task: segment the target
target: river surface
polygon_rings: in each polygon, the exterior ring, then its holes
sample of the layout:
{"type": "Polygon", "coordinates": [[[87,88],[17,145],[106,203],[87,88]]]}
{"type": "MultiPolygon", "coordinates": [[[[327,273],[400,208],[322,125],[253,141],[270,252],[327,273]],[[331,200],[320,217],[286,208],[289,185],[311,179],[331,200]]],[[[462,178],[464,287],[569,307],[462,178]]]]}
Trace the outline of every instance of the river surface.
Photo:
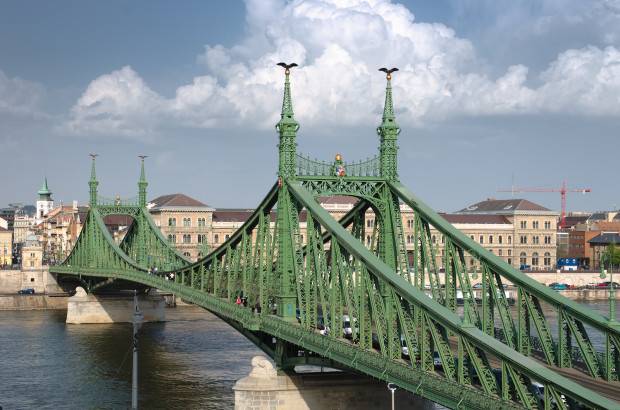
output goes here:
{"type": "MultiPolygon", "coordinates": [[[[131,328],[130,324],[68,325],[64,323],[66,311],[1,311],[0,316],[0,406],[3,410],[22,409],[121,409],[131,407],[131,328]]],[[[233,383],[249,373],[251,357],[262,353],[245,338],[213,315],[195,306],[167,310],[168,323],[146,323],[141,330],[139,367],[140,375],[140,408],[148,409],[231,409],[234,403],[233,383]]],[[[606,315],[608,306],[606,301],[589,301],[584,304],[606,315]]]]}

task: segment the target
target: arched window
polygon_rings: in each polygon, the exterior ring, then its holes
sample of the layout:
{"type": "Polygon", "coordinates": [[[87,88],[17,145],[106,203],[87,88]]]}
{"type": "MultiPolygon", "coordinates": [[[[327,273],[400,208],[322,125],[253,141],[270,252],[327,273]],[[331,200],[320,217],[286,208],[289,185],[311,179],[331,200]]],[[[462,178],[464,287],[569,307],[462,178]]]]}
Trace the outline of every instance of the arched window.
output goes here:
{"type": "Polygon", "coordinates": [[[230,235],[228,234],[225,235],[225,240],[228,240],[230,237],[230,235]]]}
{"type": "Polygon", "coordinates": [[[511,244],[512,242],[512,238],[509,234],[508,239],[508,244],[511,244]]]}
{"type": "Polygon", "coordinates": [[[432,235],[432,243],[435,244],[436,242],[436,236],[434,235],[432,235]]]}
{"type": "Polygon", "coordinates": [[[498,239],[498,243],[501,244],[503,243],[503,239],[502,235],[499,235],[498,239]]]}
{"type": "Polygon", "coordinates": [[[544,257],[544,266],[546,267],[550,267],[551,265],[551,254],[549,252],[545,252],[544,257]]]}
{"type": "Polygon", "coordinates": [[[484,237],[485,236],[481,235],[479,237],[479,243],[482,244],[484,243],[484,237]]]}
{"type": "Polygon", "coordinates": [[[414,220],[412,219],[408,219],[407,222],[407,226],[409,229],[413,229],[414,227],[414,220]]]}
{"type": "Polygon", "coordinates": [[[501,256],[502,256],[503,252],[502,253],[502,249],[499,249],[498,251],[498,255],[501,256]]]}
{"type": "Polygon", "coordinates": [[[191,227],[191,218],[183,218],[183,226],[186,227],[191,227]]]}
{"type": "Polygon", "coordinates": [[[168,237],[168,241],[171,243],[176,243],[176,235],[172,234],[169,234],[168,237]]]}
{"type": "Polygon", "coordinates": [[[191,256],[190,252],[185,252],[182,254],[186,257],[191,257],[191,256]]]}
{"type": "Polygon", "coordinates": [[[204,218],[198,218],[198,226],[201,227],[205,227],[206,225],[206,219],[204,218]]]}
{"type": "Polygon", "coordinates": [[[413,242],[413,235],[407,235],[407,244],[412,244],[413,242]]]}
{"type": "Polygon", "coordinates": [[[371,237],[372,236],[368,235],[367,234],[366,239],[367,246],[370,246],[371,244],[371,237]]]}
{"type": "Polygon", "coordinates": [[[219,236],[220,235],[216,234],[214,236],[214,243],[217,244],[219,243],[219,236]]]}
{"type": "Polygon", "coordinates": [[[205,234],[199,234],[197,237],[198,243],[200,244],[207,243],[207,235],[205,234]]]}
{"type": "Polygon", "coordinates": [[[184,234],[182,239],[184,244],[188,244],[191,243],[191,235],[189,234],[184,234]]]}
{"type": "Polygon", "coordinates": [[[523,265],[527,265],[527,256],[525,252],[521,252],[520,255],[520,264],[523,265]]]}
{"type": "Polygon", "coordinates": [[[539,264],[539,257],[537,252],[534,252],[532,255],[532,266],[538,266],[539,264]]]}
{"type": "Polygon", "coordinates": [[[177,226],[176,225],[176,218],[171,218],[173,217],[169,218],[168,219],[168,226],[173,227],[177,226]]]}

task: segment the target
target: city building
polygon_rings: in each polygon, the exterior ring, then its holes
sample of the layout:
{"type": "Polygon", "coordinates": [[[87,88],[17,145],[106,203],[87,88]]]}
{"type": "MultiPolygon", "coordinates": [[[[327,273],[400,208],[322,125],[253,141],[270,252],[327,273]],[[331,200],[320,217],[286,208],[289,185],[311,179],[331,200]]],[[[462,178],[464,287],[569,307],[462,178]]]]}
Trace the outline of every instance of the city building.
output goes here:
{"type": "Polygon", "coordinates": [[[53,208],[54,204],[52,197],[52,192],[49,190],[48,185],[47,178],[45,178],[44,182],[38,192],[38,199],[36,202],[36,212],[35,223],[38,224],[42,221],[53,208]]]}
{"type": "Polygon", "coordinates": [[[0,267],[12,266],[13,250],[12,251],[13,246],[12,231],[9,230],[3,227],[0,227],[0,267]]]}
{"type": "Polygon", "coordinates": [[[464,233],[490,251],[501,257],[508,263],[517,268],[537,270],[550,270],[555,268],[557,255],[556,246],[556,240],[557,222],[559,213],[525,199],[510,199],[506,200],[488,199],[469,206],[449,216],[443,216],[448,220],[452,219],[464,233]],[[482,216],[486,219],[458,221],[457,215],[482,216]],[[503,217],[505,221],[498,220],[490,217],[503,217]],[[489,230],[484,232],[485,223],[489,230]]]}
{"type": "Polygon", "coordinates": [[[590,257],[593,264],[593,269],[601,269],[601,257],[606,251],[609,245],[620,246],[620,235],[616,232],[604,232],[594,237],[588,241],[590,248],[590,257]]]}
{"type": "Polygon", "coordinates": [[[21,266],[22,270],[26,271],[37,270],[41,270],[43,265],[43,247],[39,241],[36,235],[29,235],[23,245],[21,251],[21,266]]]}
{"type": "Polygon", "coordinates": [[[81,231],[82,225],[88,211],[88,207],[82,206],[78,206],[78,201],[73,201],[72,205],[61,205],[48,211],[41,221],[41,222],[34,226],[34,231],[39,237],[44,254],[43,258],[46,263],[54,264],[63,260],[70,252],[76,242],[81,231]]]}
{"type": "Polygon", "coordinates": [[[559,256],[577,259],[580,267],[584,268],[597,269],[597,266],[593,258],[595,254],[590,242],[592,239],[605,233],[620,233],[620,211],[600,211],[591,214],[581,213],[567,216],[567,222],[571,221],[561,232],[557,232],[559,237],[566,237],[568,245],[565,253],[563,247],[558,249],[559,256]]]}
{"type": "Polygon", "coordinates": [[[224,239],[219,236],[215,237],[212,228],[212,222],[214,209],[199,201],[181,193],[159,196],[153,200],[147,205],[156,225],[170,243],[175,245],[182,254],[191,259],[196,259],[208,249],[209,245],[217,239],[218,243],[224,239]]]}

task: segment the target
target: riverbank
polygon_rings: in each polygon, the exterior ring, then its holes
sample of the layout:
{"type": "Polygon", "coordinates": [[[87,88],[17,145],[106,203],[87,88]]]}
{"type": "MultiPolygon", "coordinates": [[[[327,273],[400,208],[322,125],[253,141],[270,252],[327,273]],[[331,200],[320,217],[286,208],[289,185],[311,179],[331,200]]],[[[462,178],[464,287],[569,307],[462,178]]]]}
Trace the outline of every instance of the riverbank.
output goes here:
{"type": "Polygon", "coordinates": [[[67,308],[69,295],[65,293],[60,293],[58,294],[38,294],[30,295],[8,294],[0,295],[0,310],[12,310],[16,311],[25,310],[66,310],[67,308]]]}

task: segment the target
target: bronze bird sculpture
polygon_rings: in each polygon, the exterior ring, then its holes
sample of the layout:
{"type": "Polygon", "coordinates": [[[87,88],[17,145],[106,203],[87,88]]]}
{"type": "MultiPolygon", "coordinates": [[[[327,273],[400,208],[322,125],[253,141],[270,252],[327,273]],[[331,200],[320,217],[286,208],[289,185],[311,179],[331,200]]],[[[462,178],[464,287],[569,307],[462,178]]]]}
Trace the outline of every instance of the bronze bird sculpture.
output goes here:
{"type": "Polygon", "coordinates": [[[290,72],[290,68],[296,67],[299,66],[295,63],[285,64],[287,63],[281,62],[276,65],[283,67],[284,69],[285,67],[285,73],[287,76],[290,72]]]}
{"type": "Polygon", "coordinates": [[[399,71],[399,69],[395,67],[388,69],[384,67],[382,68],[380,68],[379,71],[385,72],[388,80],[391,80],[391,74],[394,72],[399,71]]]}

